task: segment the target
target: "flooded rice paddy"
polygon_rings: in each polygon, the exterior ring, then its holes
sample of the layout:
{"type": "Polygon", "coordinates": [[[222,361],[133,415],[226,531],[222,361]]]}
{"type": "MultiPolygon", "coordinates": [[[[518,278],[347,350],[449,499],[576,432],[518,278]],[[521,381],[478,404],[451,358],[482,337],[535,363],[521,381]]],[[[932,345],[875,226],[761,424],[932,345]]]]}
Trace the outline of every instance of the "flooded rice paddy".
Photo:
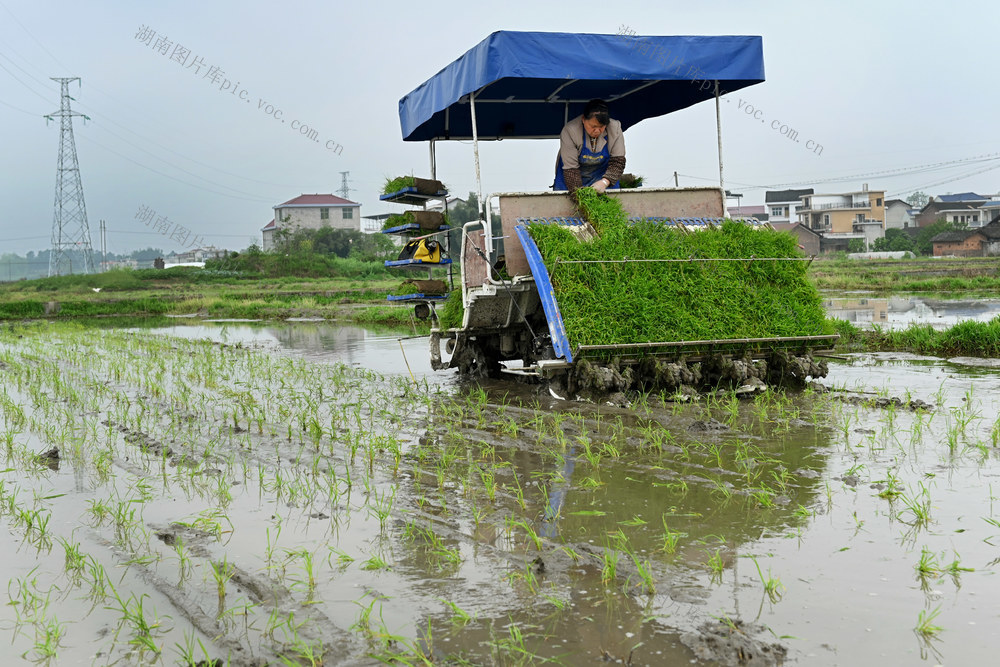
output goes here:
{"type": "Polygon", "coordinates": [[[964,321],[987,322],[1000,314],[1000,300],[992,297],[978,298],[969,298],[952,294],[939,298],[932,298],[924,296],[877,296],[870,294],[853,294],[828,298],[824,303],[828,316],[846,320],[860,327],[878,326],[884,329],[903,329],[912,325],[929,325],[937,329],[944,329],[964,321]]]}
{"type": "Polygon", "coordinates": [[[626,407],[554,399],[543,387],[505,382],[474,384],[428,370],[425,342],[312,323],[274,327],[232,323],[169,331],[115,330],[40,324],[0,329],[0,517],[9,536],[0,542],[9,600],[0,617],[10,639],[8,654],[50,664],[536,664],[541,662],[645,664],[979,664],[997,649],[1000,545],[1000,371],[983,362],[868,353],[832,361],[829,377],[805,392],[772,391],[746,399],[723,393],[682,404],[657,396],[633,396],[626,407]]]}

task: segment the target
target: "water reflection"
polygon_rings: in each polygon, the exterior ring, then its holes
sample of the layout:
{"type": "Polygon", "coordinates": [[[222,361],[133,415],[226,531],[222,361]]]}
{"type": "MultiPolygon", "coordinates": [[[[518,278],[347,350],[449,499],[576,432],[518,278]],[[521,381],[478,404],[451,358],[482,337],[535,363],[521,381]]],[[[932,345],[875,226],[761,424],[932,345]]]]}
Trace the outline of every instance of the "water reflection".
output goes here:
{"type": "Polygon", "coordinates": [[[1000,299],[946,299],[911,296],[896,296],[884,298],[855,297],[832,297],[823,302],[829,316],[845,320],[862,327],[879,326],[892,329],[905,328],[913,324],[930,325],[937,329],[947,328],[966,320],[986,322],[1000,314],[1000,299]]]}
{"type": "Polygon", "coordinates": [[[202,339],[232,345],[236,344],[258,347],[305,357],[315,361],[346,364],[366,368],[385,375],[413,375],[416,379],[426,378],[441,381],[450,380],[453,373],[435,373],[430,366],[427,336],[413,337],[411,333],[382,330],[378,331],[354,325],[343,325],[327,322],[296,322],[200,321],[195,324],[178,323],[170,326],[148,328],[150,332],[192,339],[202,339]]]}

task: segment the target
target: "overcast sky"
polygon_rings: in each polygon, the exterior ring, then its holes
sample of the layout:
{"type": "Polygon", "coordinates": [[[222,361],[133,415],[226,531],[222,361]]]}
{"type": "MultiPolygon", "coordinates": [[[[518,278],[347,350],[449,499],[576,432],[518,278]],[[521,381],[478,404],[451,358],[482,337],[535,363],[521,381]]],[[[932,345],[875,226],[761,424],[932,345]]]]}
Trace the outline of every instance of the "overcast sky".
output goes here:
{"type": "MultiPolygon", "coordinates": [[[[349,171],[350,198],[362,204],[362,216],[393,210],[377,200],[384,178],[402,174],[429,175],[427,144],[401,141],[398,100],[496,29],[615,34],[624,25],[641,35],[761,35],[767,82],[732,94],[722,107],[726,187],[744,194],[743,204],[760,204],[766,188],[815,187],[819,193],[884,188],[890,197],[920,189],[931,194],[970,191],[988,194],[1000,191],[1000,155],[993,47],[986,31],[1000,19],[1000,6],[993,2],[936,4],[932,14],[909,2],[568,2],[283,2],[71,2],[0,0],[0,253],[45,249],[51,236],[60,123],[43,119],[59,108],[59,86],[48,77],[81,77],[71,88],[74,109],[91,117],[73,121],[93,245],[99,249],[98,221],[106,220],[109,252],[151,246],[181,251],[182,244],[150,229],[134,216],[143,206],[221,247],[245,248],[273,216],[272,207],[302,193],[334,193],[341,187],[341,171],[349,171]],[[143,27],[190,51],[188,64],[200,57],[201,72],[170,59],[136,37],[143,27]],[[291,130],[293,119],[318,131],[318,143],[291,130]],[[798,144],[770,128],[775,119],[798,132],[798,144]],[[211,67],[221,70],[218,84],[205,77],[211,67]],[[265,113],[269,105],[281,111],[279,120],[265,113]],[[755,120],[744,112],[748,104],[760,112],[755,120]]],[[[706,102],[672,115],[646,120],[626,132],[628,171],[646,176],[648,185],[669,185],[678,171],[681,186],[718,183],[714,103],[706,102]]],[[[482,148],[483,192],[545,189],[551,182],[556,140],[486,142],[482,148]]],[[[438,152],[439,178],[459,196],[475,189],[471,144],[441,141],[438,152]]]]}

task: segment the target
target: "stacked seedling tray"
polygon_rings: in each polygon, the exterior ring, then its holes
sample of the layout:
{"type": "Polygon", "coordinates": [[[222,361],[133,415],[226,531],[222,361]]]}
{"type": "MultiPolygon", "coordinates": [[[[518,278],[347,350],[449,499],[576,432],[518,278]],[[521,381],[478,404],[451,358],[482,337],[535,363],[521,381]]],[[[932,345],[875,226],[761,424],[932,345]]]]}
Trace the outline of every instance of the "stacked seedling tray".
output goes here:
{"type": "Polygon", "coordinates": [[[396,294],[387,295],[387,300],[397,302],[431,302],[444,300],[453,282],[448,236],[445,232],[449,230],[444,213],[425,210],[430,201],[444,201],[446,211],[448,192],[440,181],[410,177],[401,177],[387,182],[387,192],[379,197],[382,201],[422,207],[388,218],[382,233],[404,237],[410,241],[430,237],[445,236],[439,261],[433,262],[422,259],[401,259],[385,261],[385,266],[390,268],[427,270],[427,280],[406,280],[396,294]],[[448,265],[448,282],[432,280],[433,267],[448,265]]]}

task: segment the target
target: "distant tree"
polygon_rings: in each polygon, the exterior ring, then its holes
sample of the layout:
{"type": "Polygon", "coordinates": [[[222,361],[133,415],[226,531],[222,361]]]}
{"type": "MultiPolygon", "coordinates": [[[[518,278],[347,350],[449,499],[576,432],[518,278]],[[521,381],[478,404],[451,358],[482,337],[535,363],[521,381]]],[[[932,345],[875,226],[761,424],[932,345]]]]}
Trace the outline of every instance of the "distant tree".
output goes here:
{"type": "Polygon", "coordinates": [[[325,226],[319,229],[279,229],[275,234],[275,252],[282,254],[309,255],[333,255],[343,258],[351,257],[365,261],[380,261],[398,252],[391,239],[381,234],[365,234],[355,229],[336,229],[325,226]]]}
{"type": "Polygon", "coordinates": [[[150,261],[158,257],[162,257],[166,254],[165,251],[159,248],[154,248],[150,247],[142,250],[136,250],[131,253],[130,257],[138,261],[150,261]]]}
{"type": "Polygon", "coordinates": [[[380,233],[374,234],[362,234],[360,239],[352,245],[349,256],[362,261],[384,261],[385,259],[394,258],[399,253],[399,249],[390,237],[380,233]]]}
{"type": "Polygon", "coordinates": [[[860,253],[866,251],[866,245],[864,239],[850,239],[848,243],[848,253],[860,253]]]}
{"type": "Polygon", "coordinates": [[[915,191],[904,200],[915,208],[922,208],[929,202],[929,196],[921,191],[915,191]]]}
{"type": "Polygon", "coordinates": [[[449,204],[448,215],[454,225],[460,225],[471,221],[480,220],[481,214],[477,195],[473,192],[469,192],[465,202],[449,204]]]}
{"type": "Polygon", "coordinates": [[[900,229],[888,229],[885,233],[885,237],[877,239],[873,244],[872,249],[875,251],[889,251],[893,252],[906,251],[915,252],[914,242],[911,236],[900,229]]]}

